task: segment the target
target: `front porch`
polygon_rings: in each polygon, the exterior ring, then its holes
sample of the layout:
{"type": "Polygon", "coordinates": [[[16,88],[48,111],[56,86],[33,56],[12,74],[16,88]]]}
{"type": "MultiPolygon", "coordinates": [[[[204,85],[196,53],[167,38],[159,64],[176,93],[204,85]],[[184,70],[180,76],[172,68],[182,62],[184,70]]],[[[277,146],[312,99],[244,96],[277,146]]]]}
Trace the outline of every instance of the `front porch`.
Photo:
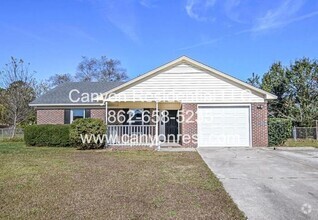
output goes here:
{"type": "Polygon", "coordinates": [[[139,102],[107,102],[105,110],[107,129],[107,146],[140,146],[163,147],[181,147],[181,123],[179,120],[179,116],[181,108],[181,103],[139,102]]]}

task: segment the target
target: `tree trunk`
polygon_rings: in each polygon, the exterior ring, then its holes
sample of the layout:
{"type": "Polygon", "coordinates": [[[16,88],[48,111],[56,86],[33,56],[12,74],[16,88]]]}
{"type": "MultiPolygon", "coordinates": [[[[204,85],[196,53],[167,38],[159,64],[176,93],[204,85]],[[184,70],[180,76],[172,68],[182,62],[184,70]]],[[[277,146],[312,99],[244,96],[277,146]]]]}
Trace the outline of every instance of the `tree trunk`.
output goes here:
{"type": "Polygon", "coordinates": [[[16,130],[17,124],[16,126],[17,122],[17,115],[15,114],[14,116],[13,129],[12,133],[11,138],[14,138],[16,135],[16,130]]]}

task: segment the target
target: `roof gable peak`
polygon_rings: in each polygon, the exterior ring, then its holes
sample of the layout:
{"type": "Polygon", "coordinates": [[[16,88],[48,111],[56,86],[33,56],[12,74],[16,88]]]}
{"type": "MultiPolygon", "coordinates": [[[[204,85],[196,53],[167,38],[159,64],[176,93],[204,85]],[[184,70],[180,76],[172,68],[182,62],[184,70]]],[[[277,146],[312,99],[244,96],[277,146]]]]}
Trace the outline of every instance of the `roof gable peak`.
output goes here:
{"type": "Polygon", "coordinates": [[[207,65],[193,59],[187,56],[184,55],[163,65],[133,79],[105,93],[106,94],[110,93],[114,93],[123,89],[131,85],[133,85],[139,81],[141,81],[146,78],[150,77],[156,74],[157,73],[167,69],[172,68],[177,65],[183,63],[189,64],[194,67],[197,68],[207,71],[208,73],[218,75],[218,76],[227,80],[235,84],[239,85],[256,92],[264,96],[265,99],[274,99],[278,98],[276,96],[261,89],[255,87],[236,78],[222,72],[207,65]]]}

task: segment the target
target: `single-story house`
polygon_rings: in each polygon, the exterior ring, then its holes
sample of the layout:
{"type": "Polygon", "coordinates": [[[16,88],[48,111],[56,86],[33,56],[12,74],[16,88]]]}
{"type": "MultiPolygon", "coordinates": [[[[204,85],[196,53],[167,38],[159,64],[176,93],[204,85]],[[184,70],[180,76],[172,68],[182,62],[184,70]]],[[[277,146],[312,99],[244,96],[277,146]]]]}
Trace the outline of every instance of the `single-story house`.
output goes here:
{"type": "Polygon", "coordinates": [[[68,124],[78,118],[99,118],[105,121],[108,127],[107,132],[107,145],[143,145],[173,143],[177,146],[190,147],[263,147],[268,145],[267,110],[267,100],[276,99],[276,96],[237,79],[220,71],[187,57],[183,56],[127,82],[76,82],[66,83],[56,87],[34,101],[29,105],[35,107],[37,115],[37,124],[68,124]]]}

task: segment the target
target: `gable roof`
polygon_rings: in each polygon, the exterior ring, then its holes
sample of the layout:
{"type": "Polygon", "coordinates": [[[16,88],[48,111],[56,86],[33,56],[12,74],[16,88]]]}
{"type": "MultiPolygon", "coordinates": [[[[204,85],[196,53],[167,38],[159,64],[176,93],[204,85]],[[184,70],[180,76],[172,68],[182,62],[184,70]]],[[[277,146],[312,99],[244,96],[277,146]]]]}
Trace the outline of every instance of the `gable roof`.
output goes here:
{"type": "Polygon", "coordinates": [[[100,103],[91,99],[90,102],[82,102],[81,98],[78,102],[72,102],[69,97],[70,92],[74,89],[79,90],[80,94],[74,92],[76,100],[80,95],[84,93],[88,93],[90,95],[94,93],[98,93],[99,95],[120,85],[125,82],[68,82],[60,85],[49,91],[32,102],[31,101],[30,106],[54,106],[77,105],[100,105],[100,103]]]}
{"type": "MultiPolygon", "coordinates": [[[[259,94],[264,96],[264,99],[270,100],[271,99],[275,99],[278,97],[274,95],[261,89],[255,87],[234,77],[231,76],[211,67],[185,56],[183,56],[179,58],[148,72],[133,79],[114,88],[104,93],[103,96],[104,96],[111,93],[115,93],[119,91],[121,91],[134,85],[135,84],[160,72],[173,67],[180,64],[184,63],[203,70],[209,72],[207,73],[218,75],[218,76],[245,88],[246,88],[259,94]]],[[[104,97],[100,97],[101,100],[104,97]]]]}

